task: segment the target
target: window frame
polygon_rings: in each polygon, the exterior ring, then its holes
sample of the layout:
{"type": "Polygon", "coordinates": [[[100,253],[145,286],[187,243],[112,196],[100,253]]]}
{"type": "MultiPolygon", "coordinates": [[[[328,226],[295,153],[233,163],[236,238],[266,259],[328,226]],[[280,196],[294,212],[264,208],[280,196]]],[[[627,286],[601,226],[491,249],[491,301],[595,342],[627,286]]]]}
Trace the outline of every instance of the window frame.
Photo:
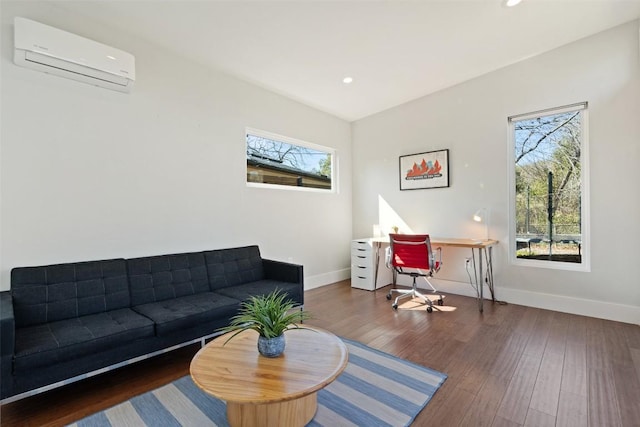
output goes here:
{"type": "Polygon", "coordinates": [[[338,161],[337,150],[333,148],[324,146],[295,138],[281,135],[271,132],[249,127],[246,127],[244,137],[245,161],[245,182],[247,187],[295,191],[324,193],[325,194],[338,193],[338,179],[337,175],[338,167],[338,161]],[[329,189],[299,186],[253,182],[247,180],[247,164],[246,160],[247,138],[248,133],[249,134],[263,138],[324,152],[331,156],[331,188],[329,189]]]}
{"type": "Polygon", "coordinates": [[[508,258],[511,265],[572,271],[591,272],[590,215],[590,182],[589,141],[589,114],[587,101],[569,105],[541,110],[507,117],[508,165],[509,203],[509,254],[508,258]],[[515,142],[515,122],[569,112],[571,111],[581,111],[581,140],[580,155],[581,179],[580,183],[581,197],[581,239],[582,257],[580,263],[558,261],[525,259],[517,257],[516,226],[516,187],[515,142]]]}

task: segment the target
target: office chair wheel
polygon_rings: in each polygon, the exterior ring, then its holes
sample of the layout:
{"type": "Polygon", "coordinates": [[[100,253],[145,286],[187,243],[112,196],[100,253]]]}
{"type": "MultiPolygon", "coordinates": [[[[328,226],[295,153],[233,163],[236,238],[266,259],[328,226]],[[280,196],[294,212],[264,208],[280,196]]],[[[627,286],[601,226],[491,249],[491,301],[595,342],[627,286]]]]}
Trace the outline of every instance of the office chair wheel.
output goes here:
{"type": "Polygon", "coordinates": [[[437,300],[437,303],[439,306],[443,306],[443,299],[441,298],[437,300]]]}
{"type": "Polygon", "coordinates": [[[426,310],[428,313],[432,313],[433,309],[431,306],[428,306],[426,309],[426,310]]]}
{"type": "Polygon", "coordinates": [[[397,310],[398,306],[397,304],[393,304],[392,307],[394,310],[397,310]]]}
{"type": "Polygon", "coordinates": [[[391,300],[392,297],[390,293],[389,292],[386,296],[387,301],[388,300],[391,300]]]}

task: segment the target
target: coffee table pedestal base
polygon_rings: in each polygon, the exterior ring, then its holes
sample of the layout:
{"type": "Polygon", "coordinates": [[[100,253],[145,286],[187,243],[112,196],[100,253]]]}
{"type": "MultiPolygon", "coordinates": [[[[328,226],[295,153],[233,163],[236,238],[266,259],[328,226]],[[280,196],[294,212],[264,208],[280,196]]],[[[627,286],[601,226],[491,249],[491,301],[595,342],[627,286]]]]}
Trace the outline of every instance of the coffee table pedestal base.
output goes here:
{"type": "Polygon", "coordinates": [[[245,427],[262,426],[267,427],[300,426],[304,426],[314,418],[317,408],[317,394],[315,392],[297,399],[274,403],[264,404],[239,403],[227,402],[227,416],[230,427],[245,427]]]}

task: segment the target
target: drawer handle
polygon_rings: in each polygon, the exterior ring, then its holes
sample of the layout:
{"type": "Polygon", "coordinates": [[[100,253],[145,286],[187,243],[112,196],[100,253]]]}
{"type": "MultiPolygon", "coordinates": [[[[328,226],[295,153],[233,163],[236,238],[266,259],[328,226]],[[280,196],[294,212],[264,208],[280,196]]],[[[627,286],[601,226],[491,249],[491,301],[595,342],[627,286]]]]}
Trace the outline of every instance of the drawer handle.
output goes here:
{"type": "Polygon", "coordinates": [[[356,266],[359,268],[364,269],[368,268],[365,266],[356,266]]]}
{"type": "Polygon", "coordinates": [[[366,279],[366,277],[360,276],[357,277],[361,279],[366,279]]]}
{"type": "Polygon", "coordinates": [[[361,259],[366,259],[366,256],[356,256],[361,259]]]}

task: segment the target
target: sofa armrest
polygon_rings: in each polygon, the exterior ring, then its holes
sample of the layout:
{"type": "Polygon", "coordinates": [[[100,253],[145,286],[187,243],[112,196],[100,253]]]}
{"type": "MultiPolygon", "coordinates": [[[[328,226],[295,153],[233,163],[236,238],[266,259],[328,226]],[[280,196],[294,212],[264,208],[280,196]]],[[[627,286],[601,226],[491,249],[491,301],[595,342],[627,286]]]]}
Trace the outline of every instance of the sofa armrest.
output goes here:
{"type": "Polygon", "coordinates": [[[15,343],[15,322],[13,309],[11,291],[0,292],[0,398],[3,399],[10,395],[13,387],[12,366],[15,343]]]}
{"type": "Polygon", "coordinates": [[[11,292],[9,291],[0,292],[0,355],[4,356],[7,355],[13,356],[15,344],[15,323],[11,292]]]}
{"type": "Polygon", "coordinates": [[[303,284],[303,266],[295,264],[278,261],[263,259],[263,268],[266,279],[275,280],[292,283],[298,283],[303,284]]]}
{"type": "Polygon", "coordinates": [[[298,295],[295,295],[295,299],[298,304],[304,305],[304,285],[303,266],[301,265],[265,259],[263,259],[263,268],[266,279],[298,284],[299,286],[298,295]]]}

